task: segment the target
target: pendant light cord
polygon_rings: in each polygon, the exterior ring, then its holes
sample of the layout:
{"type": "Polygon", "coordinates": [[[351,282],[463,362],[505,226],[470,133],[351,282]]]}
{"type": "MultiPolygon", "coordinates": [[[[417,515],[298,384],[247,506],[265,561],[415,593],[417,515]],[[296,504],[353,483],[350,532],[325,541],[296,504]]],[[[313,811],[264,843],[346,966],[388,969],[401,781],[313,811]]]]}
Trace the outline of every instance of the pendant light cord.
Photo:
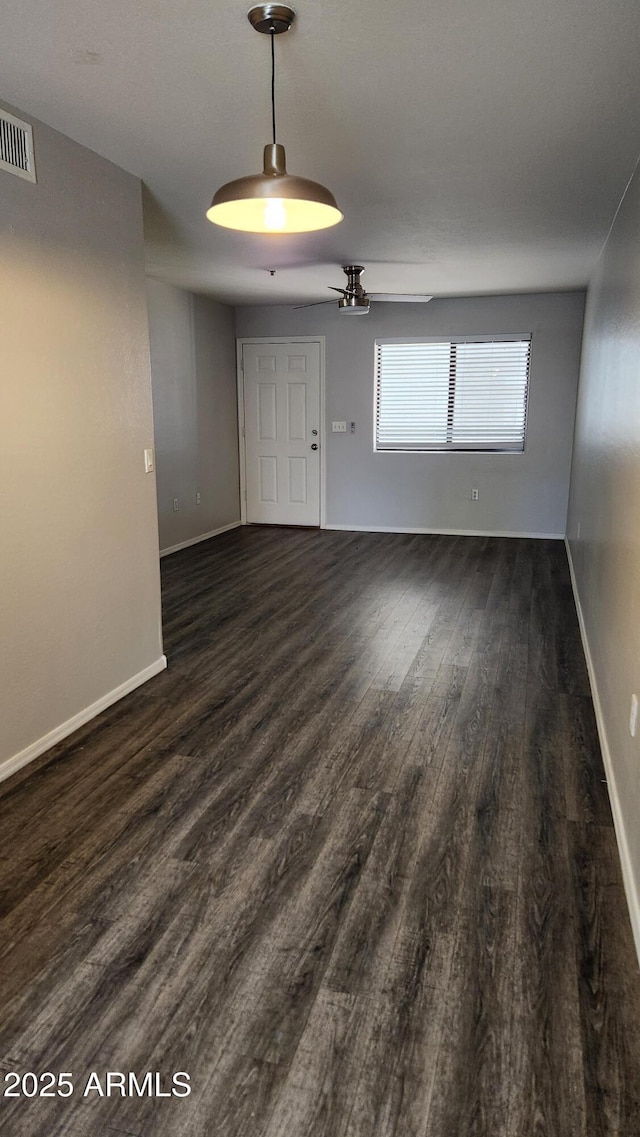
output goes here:
{"type": "Polygon", "coordinates": [[[271,41],[271,96],[273,144],[276,145],[276,127],[275,104],[275,34],[272,29],[270,33],[271,41]]]}

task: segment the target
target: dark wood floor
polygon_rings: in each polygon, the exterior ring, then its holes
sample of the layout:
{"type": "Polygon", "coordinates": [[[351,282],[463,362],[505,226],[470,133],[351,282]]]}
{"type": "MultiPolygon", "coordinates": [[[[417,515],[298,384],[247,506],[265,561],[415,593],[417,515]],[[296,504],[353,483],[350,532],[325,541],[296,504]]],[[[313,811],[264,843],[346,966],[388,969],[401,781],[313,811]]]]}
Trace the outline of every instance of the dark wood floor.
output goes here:
{"type": "Polygon", "coordinates": [[[2,1137],[505,1137],[637,1137],[640,1132],[640,985],[563,545],[558,542],[248,528],[235,531],[163,561],[168,670],[0,787],[1,1070],[72,1072],[76,1088],[72,1098],[0,1100],[2,1137]],[[160,1072],[164,1089],[175,1071],[188,1071],[194,1092],[186,1098],[82,1097],[90,1072],[160,1072]]]}

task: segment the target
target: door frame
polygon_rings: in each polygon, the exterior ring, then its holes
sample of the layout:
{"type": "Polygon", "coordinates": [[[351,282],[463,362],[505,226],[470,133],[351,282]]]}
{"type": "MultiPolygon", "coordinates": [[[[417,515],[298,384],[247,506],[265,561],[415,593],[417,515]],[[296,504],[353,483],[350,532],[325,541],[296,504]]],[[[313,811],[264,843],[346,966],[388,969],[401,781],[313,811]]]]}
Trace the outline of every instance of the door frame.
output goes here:
{"type": "Polygon", "coordinates": [[[325,406],[325,335],[320,335],[282,337],[276,336],[254,337],[237,337],[236,342],[239,464],[240,476],[240,520],[243,525],[247,525],[247,510],[246,445],[244,411],[244,376],[242,365],[244,345],[277,344],[302,344],[317,343],[319,347],[319,365],[320,369],[319,382],[319,434],[318,438],[320,449],[319,493],[320,499],[320,529],[326,528],[326,509],[325,406]]]}

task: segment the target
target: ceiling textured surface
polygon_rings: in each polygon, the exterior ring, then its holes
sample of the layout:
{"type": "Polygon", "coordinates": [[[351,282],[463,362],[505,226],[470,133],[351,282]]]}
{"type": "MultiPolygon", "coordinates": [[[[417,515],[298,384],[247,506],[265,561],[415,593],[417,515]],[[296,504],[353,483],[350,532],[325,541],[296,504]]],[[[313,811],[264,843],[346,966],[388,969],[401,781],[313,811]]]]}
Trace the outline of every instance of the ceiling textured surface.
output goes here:
{"type": "Polygon", "coordinates": [[[334,0],[293,0],[298,17],[291,31],[276,41],[278,138],[286,146],[288,170],[329,186],[345,215],[344,223],[323,232],[293,237],[245,235],[217,229],[204,218],[215,188],[234,178],[260,171],[263,146],[270,141],[270,42],[249,27],[246,0],[109,0],[4,0],[0,60],[0,99],[43,121],[143,178],[149,273],[231,303],[284,303],[325,298],[328,284],[342,284],[342,263],[365,264],[367,290],[461,295],[583,287],[587,282],[640,149],[640,4],[633,0],[433,0],[370,0],[366,5],[334,0]]]}

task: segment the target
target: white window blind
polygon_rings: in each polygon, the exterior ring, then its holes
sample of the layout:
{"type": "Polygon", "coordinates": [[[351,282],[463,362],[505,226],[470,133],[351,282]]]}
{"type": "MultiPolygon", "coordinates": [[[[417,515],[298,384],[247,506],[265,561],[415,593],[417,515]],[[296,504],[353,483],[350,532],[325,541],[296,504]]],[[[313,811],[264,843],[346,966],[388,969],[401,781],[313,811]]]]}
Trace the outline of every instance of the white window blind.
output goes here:
{"type": "Polygon", "coordinates": [[[464,450],[523,451],[525,438],[531,337],[518,338],[475,341],[466,339],[419,343],[377,343],[376,348],[375,450],[464,450]]]}

